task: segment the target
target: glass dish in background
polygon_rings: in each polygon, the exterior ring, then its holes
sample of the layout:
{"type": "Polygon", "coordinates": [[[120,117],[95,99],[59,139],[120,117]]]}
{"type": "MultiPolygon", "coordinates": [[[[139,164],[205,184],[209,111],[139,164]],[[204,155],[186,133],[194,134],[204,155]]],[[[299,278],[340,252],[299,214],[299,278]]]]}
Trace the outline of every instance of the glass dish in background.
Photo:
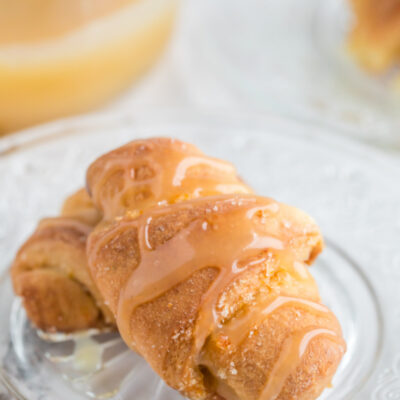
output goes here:
{"type": "Polygon", "coordinates": [[[71,0],[67,2],[60,0],[48,0],[37,2],[28,2],[21,0],[0,0],[0,135],[24,127],[60,117],[89,110],[101,105],[122,91],[155,62],[170,35],[177,6],[177,0],[88,0],[71,0]]]}
{"type": "Polygon", "coordinates": [[[245,5],[241,0],[202,1],[190,0],[182,15],[182,31],[187,34],[179,36],[179,67],[188,87],[188,92],[196,104],[204,106],[255,108],[327,123],[340,129],[344,133],[380,146],[400,149],[400,87],[395,88],[392,74],[380,77],[373,77],[364,72],[346,49],[347,36],[352,25],[352,16],[349,0],[248,0],[245,5]]]}
{"type": "Polygon", "coordinates": [[[61,121],[0,140],[0,185],[4,194],[0,199],[0,249],[2,278],[0,282],[0,312],[2,327],[0,331],[0,379],[18,399],[39,400],[98,398],[156,400],[180,400],[180,395],[165,386],[140,357],[127,350],[117,335],[107,334],[96,336],[93,332],[83,339],[88,346],[82,353],[79,343],[77,355],[70,337],[51,337],[54,342],[39,337],[30,326],[20,305],[13,295],[7,269],[18,247],[34,228],[39,218],[57,214],[63,198],[82,185],[86,168],[95,157],[132,139],[153,136],[172,136],[194,143],[210,155],[226,159],[234,163],[240,174],[257,192],[301,208],[316,218],[327,241],[327,248],[311,270],[318,282],[323,300],[339,317],[348,345],[348,351],[333,381],[333,388],[326,390],[321,398],[325,400],[390,400],[400,396],[400,294],[398,289],[400,284],[400,194],[398,188],[400,166],[394,159],[344,138],[330,127],[271,116],[243,115],[221,115],[213,113],[194,113],[187,110],[158,112],[139,110],[133,114],[113,114],[61,121]]]}

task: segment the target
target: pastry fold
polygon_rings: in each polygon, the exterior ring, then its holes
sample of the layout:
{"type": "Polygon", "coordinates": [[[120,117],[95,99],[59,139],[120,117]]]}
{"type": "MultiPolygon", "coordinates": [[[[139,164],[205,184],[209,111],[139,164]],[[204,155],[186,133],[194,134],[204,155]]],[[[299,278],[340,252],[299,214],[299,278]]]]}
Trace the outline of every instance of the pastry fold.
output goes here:
{"type": "Polygon", "coordinates": [[[307,267],[323,248],[323,242],[319,230],[312,219],[299,210],[266,198],[250,195],[234,194],[195,199],[160,208],[150,209],[135,217],[127,215],[106,226],[100,226],[91,233],[88,243],[88,258],[93,278],[115,314],[119,331],[126,343],[145,358],[165,381],[190,399],[315,399],[330,382],[344,352],[345,346],[338,321],[330,310],[321,304],[317,287],[307,267]]]}
{"type": "Polygon", "coordinates": [[[99,219],[99,215],[85,190],[80,190],[67,199],[63,207],[62,216],[42,220],[35,231],[19,250],[17,254],[11,269],[11,274],[15,293],[21,297],[29,319],[41,330],[52,332],[71,332],[110,325],[114,325],[114,318],[93,281],[88,269],[86,254],[86,241],[89,234],[99,219]]]}
{"type": "Polygon", "coordinates": [[[98,209],[102,211],[105,221],[123,215],[127,212],[139,212],[153,207],[166,205],[201,197],[233,193],[249,193],[253,191],[238,177],[235,167],[229,162],[207,156],[193,145],[178,140],[166,138],[155,138],[144,140],[136,140],[106,154],[94,161],[87,170],[87,187],[94,203],[98,209]]]}
{"type": "Polygon", "coordinates": [[[194,146],[177,140],[161,138],[134,141],[101,157],[90,166],[87,175],[87,186],[92,196],[90,198],[86,189],[80,189],[65,200],[60,217],[49,218],[41,222],[33,234],[20,249],[11,268],[11,272],[15,293],[21,297],[29,318],[39,329],[47,331],[71,332],[92,328],[114,326],[115,322],[113,316],[94,283],[88,269],[86,255],[86,240],[91,230],[99,224],[103,225],[114,218],[126,214],[137,215],[145,208],[182,201],[203,195],[227,193],[248,193],[252,190],[237,177],[235,168],[230,163],[206,156],[194,146]]]}

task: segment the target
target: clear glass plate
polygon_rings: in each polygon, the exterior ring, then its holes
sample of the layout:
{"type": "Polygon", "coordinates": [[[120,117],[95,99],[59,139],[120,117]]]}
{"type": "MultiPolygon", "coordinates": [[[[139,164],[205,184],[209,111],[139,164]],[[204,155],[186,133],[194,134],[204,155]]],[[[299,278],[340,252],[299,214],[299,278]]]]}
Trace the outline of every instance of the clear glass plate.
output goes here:
{"type": "Polygon", "coordinates": [[[380,77],[369,76],[358,66],[346,49],[346,38],[352,23],[352,16],[348,0],[248,0],[244,3],[240,0],[205,0],[201,1],[191,0],[184,10],[182,21],[182,34],[179,38],[181,76],[186,77],[187,91],[197,104],[207,106],[211,103],[222,106],[256,107],[295,116],[323,121],[341,129],[345,133],[383,146],[400,148],[399,126],[400,88],[394,88],[393,73],[380,77]]]}
{"type": "Polygon", "coordinates": [[[3,277],[0,281],[0,379],[18,399],[39,400],[101,398],[155,400],[177,400],[181,397],[163,384],[142,359],[126,348],[116,333],[91,332],[78,336],[43,336],[32,329],[18,300],[14,298],[6,270],[17,248],[33,229],[40,217],[57,214],[63,198],[84,183],[84,174],[89,163],[100,154],[132,139],[153,136],[173,136],[196,144],[209,154],[230,160],[237,165],[239,172],[259,193],[302,208],[314,216],[320,225],[327,240],[327,248],[311,270],[319,284],[323,300],[339,317],[348,345],[348,351],[333,381],[333,388],[326,390],[321,398],[332,400],[392,400],[400,398],[400,205],[399,177],[400,164],[389,156],[343,138],[334,130],[320,125],[268,116],[246,115],[224,115],[183,111],[155,112],[140,110],[131,114],[100,115],[63,121],[34,129],[0,141],[0,187],[3,194],[0,198],[0,252],[3,277]],[[82,357],[82,343],[87,355],[82,357]]]}

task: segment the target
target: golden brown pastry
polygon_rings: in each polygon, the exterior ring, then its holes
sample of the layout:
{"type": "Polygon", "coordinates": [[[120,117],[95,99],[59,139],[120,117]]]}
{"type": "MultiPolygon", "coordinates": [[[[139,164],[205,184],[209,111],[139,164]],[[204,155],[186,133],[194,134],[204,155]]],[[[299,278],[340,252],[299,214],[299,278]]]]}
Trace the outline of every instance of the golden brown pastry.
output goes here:
{"type": "Polygon", "coordinates": [[[370,72],[377,73],[384,71],[396,64],[400,61],[400,0],[350,0],[355,14],[355,25],[351,33],[349,41],[350,49],[363,67],[370,72]]]}
{"type": "Polygon", "coordinates": [[[45,331],[69,332],[107,325],[113,325],[114,319],[93,282],[88,270],[85,252],[86,239],[92,228],[102,220],[103,205],[107,204],[109,210],[106,217],[122,215],[127,211],[134,214],[143,208],[157,204],[178,201],[203,194],[210,194],[236,192],[250,192],[251,190],[237,178],[235,168],[229,163],[207,157],[193,146],[176,140],[166,139],[151,139],[143,141],[136,141],[104,156],[95,162],[88,171],[88,184],[100,209],[96,208],[86,190],[82,189],[66,199],[62,209],[62,216],[43,221],[17,254],[12,270],[12,277],[16,294],[21,296],[29,318],[39,328],[45,331]],[[177,176],[170,176],[166,173],[172,168],[176,168],[177,176]],[[90,184],[95,180],[99,180],[103,186],[90,184]],[[113,204],[107,203],[112,193],[113,204]]]}
{"type": "Polygon", "coordinates": [[[224,195],[197,199],[148,210],[138,217],[125,216],[106,226],[100,226],[91,233],[88,244],[88,260],[94,279],[115,315],[119,331],[127,344],[144,357],[165,381],[190,399],[315,399],[330,382],[345,349],[340,327],[335,317],[320,301],[317,288],[305,265],[313,260],[322,248],[322,238],[313,220],[298,210],[271,200],[251,195],[224,195]]]}
{"type": "Polygon", "coordinates": [[[328,386],[345,350],[345,345],[337,318],[320,301],[317,287],[305,264],[310,264],[323,248],[323,242],[319,230],[312,219],[297,209],[249,193],[223,194],[209,193],[204,197],[196,193],[195,186],[184,181],[196,175],[202,158],[187,163],[178,153],[177,161],[171,160],[168,171],[155,168],[150,172],[146,165],[156,166],[158,162],[147,155],[153,152],[153,142],[143,141],[143,145],[136,142],[103,156],[88,169],[88,186],[95,203],[107,217],[107,223],[99,224],[89,236],[87,252],[93,279],[115,315],[118,329],[126,343],[145,358],[165,382],[192,400],[264,400],[315,399],[328,386]],[[130,212],[132,195],[141,205],[140,212],[130,212]],[[131,183],[127,171],[133,170],[131,177],[147,177],[131,183]],[[129,161],[142,154],[143,162],[129,161]],[[162,190],[166,182],[178,182],[162,190]]]}
{"type": "Polygon", "coordinates": [[[235,167],[231,163],[206,156],[195,146],[178,140],[167,138],[153,138],[145,140],[136,140],[104,155],[91,164],[87,172],[87,184],[88,190],[96,207],[104,213],[105,219],[110,219],[114,217],[124,215],[126,211],[143,210],[151,207],[183,201],[193,198],[229,193],[252,193],[251,189],[241,181],[237,175],[235,167]]]}
{"type": "MultiPolygon", "coordinates": [[[[87,212],[91,207],[84,194],[68,201],[64,208],[67,221],[90,227],[80,235],[64,236],[63,230],[46,231],[46,222],[20,250],[13,268],[13,279],[16,292],[22,295],[30,318],[39,326],[49,327],[47,319],[54,320],[52,309],[36,308],[39,303],[31,293],[25,294],[23,288],[45,293],[57,287],[77,283],[75,276],[66,283],[51,279],[45,273],[59,274],[67,280],[66,260],[73,260],[75,266],[87,263],[90,273],[79,279],[81,293],[71,303],[72,310],[55,295],[57,307],[72,319],[83,318],[82,326],[108,312],[115,318],[117,327],[128,346],[145,358],[166,383],[192,400],[314,400],[330,383],[345,350],[340,325],[332,312],[321,303],[317,287],[307,268],[322,250],[323,242],[319,229],[311,218],[297,209],[254,194],[238,177],[232,164],[206,156],[193,146],[176,140],[159,138],[132,142],[99,158],[87,170],[87,188],[97,211],[87,212]],[[53,247],[35,252],[35,241],[46,244],[46,236],[53,247]],[[98,293],[109,307],[103,312],[93,293],[98,293]],[[38,255],[45,255],[50,261],[38,260],[38,255]],[[80,308],[83,316],[71,317],[80,308]],[[86,243],[86,258],[81,255],[86,243]]],[[[75,295],[75,289],[68,288],[68,293],[75,295]]],[[[77,329],[71,322],[69,330],[77,329]]]]}
{"type": "Polygon", "coordinates": [[[101,221],[102,217],[101,213],[94,205],[86,190],[87,189],[82,188],[75,193],[69,196],[64,202],[61,213],[62,216],[72,218],[93,227],[101,221]]]}
{"type": "Polygon", "coordinates": [[[86,255],[86,242],[88,235],[99,218],[99,214],[94,207],[89,197],[83,189],[68,198],[63,207],[62,216],[55,218],[48,218],[41,221],[33,234],[20,249],[14,261],[11,272],[15,293],[21,297],[29,319],[40,329],[44,331],[54,331],[69,332],[114,324],[114,318],[92,280],[88,269],[86,255]]]}

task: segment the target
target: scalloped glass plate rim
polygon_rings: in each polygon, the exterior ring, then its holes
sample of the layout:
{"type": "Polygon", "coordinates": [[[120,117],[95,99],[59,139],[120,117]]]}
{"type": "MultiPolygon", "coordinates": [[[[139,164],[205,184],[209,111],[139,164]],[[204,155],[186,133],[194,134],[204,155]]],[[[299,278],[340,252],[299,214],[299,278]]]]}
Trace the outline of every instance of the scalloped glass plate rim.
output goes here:
{"type": "MultiPolygon", "coordinates": [[[[220,112],[214,111],[200,111],[177,109],[146,109],[133,112],[124,111],[109,113],[98,113],[82,117],[77,117],[59,121],[30,129],[5,138],[0,139],[0,159],[6,161],[7,155],[11,155],[48,142],[78,134],[83,130],[90,135],[95,134],[96,128],[100,126],[104,130],[110,127],[128,126],[137,127],[155,126],[159,127],[178,124],[184,128],[186,123],[193,127],[196,122],[201,123],[206,118],[207,122],[218,128],[220,125],[225,131],[225,138],[227,129],[231,128],[245,127],[249,129],[253,138],[261,137],[270,126],[287,137],[297,137],[297,140],[306,141],[311,139],[315,147],[322,146],[345,152],[350,156],[371,163],[391,181],[400,173],[400,165],[394,157],[353,140],[334,135],[335,130],[319,123],[295,119],[287,119],[269,114],[220,112]]],[[[17,390],[0,368],[0,379],[17,398],[24,399],[17,390]]],[[[3,283],[4,274],[0,279],[3,283]]]]}

